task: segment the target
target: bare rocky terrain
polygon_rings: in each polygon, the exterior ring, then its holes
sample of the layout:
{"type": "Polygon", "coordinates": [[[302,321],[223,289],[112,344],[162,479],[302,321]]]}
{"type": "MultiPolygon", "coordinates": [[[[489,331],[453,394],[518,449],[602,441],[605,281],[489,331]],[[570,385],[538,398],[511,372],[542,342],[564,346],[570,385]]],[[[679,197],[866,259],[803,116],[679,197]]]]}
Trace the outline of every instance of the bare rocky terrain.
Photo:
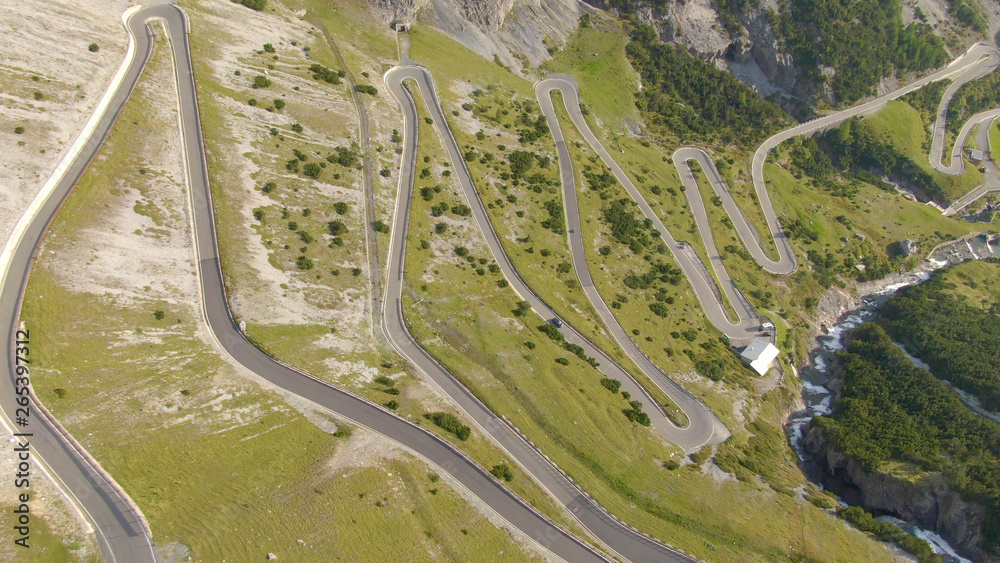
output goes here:
{"type": "Polygon", "coordinates": [[[0,25],[0,108],[0,181],[5,187],[0,193],[0,240],[6,241],[17,221],[72,144],[92,113],[122,61],[127,45],[127,34],[121,22],[121,14],[129,3],[123,0],[105,0],[90,2],[79,0],[59,0],[47,1],[27,0],[18,4],[18,9],[5,9],[0,25]],[[90,43],[98,46],[96,53],[88,50],[90,43]],[[17,127],[23,127],[23,133],[14,132],[17,127]]]}

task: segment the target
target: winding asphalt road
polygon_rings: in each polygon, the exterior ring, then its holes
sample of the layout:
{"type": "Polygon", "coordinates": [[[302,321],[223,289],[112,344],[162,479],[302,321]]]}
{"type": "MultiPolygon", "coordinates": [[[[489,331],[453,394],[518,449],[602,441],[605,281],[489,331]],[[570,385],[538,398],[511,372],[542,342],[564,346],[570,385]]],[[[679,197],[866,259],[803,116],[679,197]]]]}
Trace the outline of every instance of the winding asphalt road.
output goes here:
{"type": "MultiPolygon", "coordinates": [[[[415,174],[418,127],[415,103],[403,83],[409,79],[421,95],[448,154],[449,161],[455,163],[455,173],[493,256],[510,285],[522,299],[528,301],[543,323],[555,316],[551,309],[529,289],[511,265],[497,238],[439,104],[430,74],[423,67],[403,66],[392,69],[385,74],[385,83],[402,108],[404,118],[401,172],[390,246],[384,321],[387,338],[397,351],[424,372],[448,394],[476,424],[509,454],[511,458],[563,504],[587,530],[607,547],[630,561],[692,561],[689,557],[618,522],[592,500],[560,470],[505,421],[497,417],[416,343],[406,328],[401,305],[406,240],[415,174]]],[[[687,411],[698,422],[683,429],[677,428],[659,411],[650,412],[657,430],[676,436],[677,440],[699,446],[711,439],[714,417],[699,401],[685,394],[687,411]]],[[[633,381],[627,372],[565,323],[560,330],[568,341],[582,346],[587,355],[598,359],[602,371],[609,377],[619,378],[635,397],[646,397],[646,405],[655,404],[644,389],[633,381]]]]}
{"type": "MultiPolygon", "coordinates": [[[[172,40],[185,159],[204,316],[220,347],[235,360],[268,381],[407,446],[448,473],[505,519],[556,555],[570,561],[601,561],[604,557],[543,517],[449,443],[398,417],[382,407],[267,357],[245,339],[231,316],[218,255],[213,212],[183,11],[173,6],[156,6],[137,11],[126,24],[137,54],[96,130],[16,244],[0,290],[0,328],[8,343],[0,352],[11,376],[0,380],[1,408],[7,425],[14,416],[14,334],[19,328],[19,308],[34,255],[55,214],[98,151],[139,78],[152,47],[152,35],[145,23],[152,18],[162,20],[172,40]]],[[[475,215],[506,278],[544,320],[555,315],[517,276],[499,245],[438,104],[430,75],[415,66],[391,70],[385,80],[405,111],[404,172],[397,206],[382,327],[395,347],[442,386],[479,425],[574,514],[579,521],[607,547],[630,561],[691,561],[689,557],[628,528],[606,513],[509,425],[491,413],[412,340],[406,330],[400,305],[406,222],[412,190],[416,136],[415,108],[401,81],[411,77],[426,100],[453,162],[462,163],[459,176],[475,215]]],[[[151,535],[140,512],[122,490],[47,412],[33,396],[31,425],[20,429],[29,433],[35,462],[41,462],[93,525],[104,557],[111,561],[154,561],[151,535]]],[[[686,429],[677,429],[660,414],[653,419],[658,430],[693,444],[710,440],[717,424],[705,407],[689,396],[691,403],[679,402],[692,421],[686,429]]],[[[602,370],[629,385],[628,373],[566,325],[563,334],[600,361],[602,370]]],[[[757,162],[762,150],[779,135],[763,144],[753,161],[754,180],[766,217],[770,206],[763,188],[762,171],[768,148],[757,162]]],[[[582,259],[582,239],[574,226],[574,262],[582,279],[589,277],[582,259]]],[[[812,122],[798,135],[827,126],[867,110],[854,108],[851,114],[827,123],[812,122]]],[[[784,256],[769,267],[778,270],[795,267],[793,254],[789,265],[784,256]]],[[[946,76],[965,68],[954,64],[939,75],[946,76]]],[[[918,82],[895,93],[895,97],[924,85],[918,82]]],[[[654,403],[640,386],[634,394],[654,403]]],[[[572,179],[572,169],[562,171],[564,180],[572,179]]],[[[608,164],[614,161],[596,144],[608,164]]],[[[997,65],[994,51],[987,60],[997,65]]],[[[595,291],[593,301],[603,303],[595,291]]],[[[778,220],[768,217],[769,227],[778,220]]],[[[670,234],[658,224],[665,237],[670,234]]]]}
{"type": "MultiPolygon", "coordinates": [[[[170,5],[145,8],[132,15],[126,26],[139,54],[128,68],[125,78],[97,129],[40,211],[33,217],[24,236],[19,240],[3,283],[0,311],[5,342],[2,354],[9,376],[0,379],[3,415],[9,420],[15,418],[12,355],[23,291],[35,253],[49,224],[99,149],[136,84],[152,48],[152,35],[144,23],[152,17],[163,21],[170,37],[175,69],[187,181],[189,189],[203,311],[211,332],[223,350],[247,369],[274,384],[401,443],[453,477],[500,516],[556,556],[568,561],[604,561],[605,557],[541,515],[454,446],[373,403],[270,358],[246,340],[231,316],[220,266],[199,115],[188,46],[186,18],[180,8],[170,5]]],[[[109,561],[153,561],[152,538],[138,509],[86,452],[52,419],[44,419],[38,411],[41,405],[32,404],[32,425],[19,429],[33,434],[30,441],[35,462],[43,460],[57,482],[84,513],[95,530],[104,558],[109,561]]],[[[667,560],[675,552],[619,525],[577,489],[574,498],[566,498],[566,505],[588,527],[599,530],[607,528],[607,543],[635,555],[637,561],[667,560]]]]}
{"type": "MultiPolygon", "coordinates": [[[[589,128],[580,109],[577,85],[570,76],[557,75],[536,83],[536,96],[556,139],[562,174],[567,217],[579,223],[572,166],[552,103],[551,92],[559,91],[572,121],[585,140],[611,170],[647,218],[651,220],[682,270],[690,281],[709,321],[736,344],[747,343],[760,332],[763,320],[732,281],[723,263],[713,236],[705,205],[690,163],[697,162],[713,190],[720,199],[744,245],[757,263],[768,273],[785,275],[796,271],[797,260],[773,208],[763,175],[763,167],[770,152],[781,143],[796,136],[811,134],[834,126],[855,116],[874,112],[893,100],[935,81],[958,75],[942,99],[934,129],[931,161],[936,169],[949,174],[961,173],[963,164],[962,151],[965,141],[975,125],[1000,115],[1000,109],[977,114],[966,123],[956,143],[951,167],[942,164],[945,117],[952,96],[962,85],[995,70],[1000,64],[998,49],[979,43],[945,68],[895,91],[860,105],[785,130],[764,141],[755,152],[751,162],[751,176],[770,236],[775,243],[778,259],[771,259],[761,246],[759,233],[750,224],[730,194],[710,155],[698,147],[681,147],[674,152],[673,158],[712,268],[711,274],[690,246],[676,241],[624,172],[589,128]],[[730,318],[719,285],[729,303],[735,308],[738,318],[735,322],[730,318]]],[[[575,265],[582,281],[589,278],[582,246],[582,235],[578,232],[569,237],[575,265]]],[[[608,326],[618,326],[600,297],[594,291],[587,294],[608,326]]],[[[624,334],[626,342],[615,336],[622,348],[634,347],[634,343],[624,334]]]]}

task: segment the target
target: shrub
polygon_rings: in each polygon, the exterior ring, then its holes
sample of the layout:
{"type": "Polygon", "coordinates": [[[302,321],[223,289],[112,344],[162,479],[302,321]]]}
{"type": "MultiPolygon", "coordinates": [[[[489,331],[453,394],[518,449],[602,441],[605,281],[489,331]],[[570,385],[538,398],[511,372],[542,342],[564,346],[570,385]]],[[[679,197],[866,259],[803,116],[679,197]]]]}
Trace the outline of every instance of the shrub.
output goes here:
{"type": "Polygon", "coordinates": [[[530,350],[536,349],[535,348],[536,346],[534,342],[530,341],[527,341],[523,344],[530,350]]]}
{"type": "Polygon", "coordinates": [[[304,165],[302,171],[305,176],[315,179],[317,179],[322,169],[318,163],[309,163],[304,165]]]}
{"type": "Polygon", "coordinates": [[[427,125],[433,124],[433,119],[429,117],[425,117],[424,120],[427,125]]]}
{"type": "Polygon", "coordinates": [[[274,99],[273,102],[275,109],[280,110],[284,108],[286,104],[283,100],[279,99],[274,99]]]}
{"type": "Polygon", "coordinates": [[[267,0],[231,0],[235,3],[237,3],[256,11],[263,11],[267,4],[267,0]]]}
{"type": "Polygon", "coordinates": [[[165,316],[165,312],[161,310],[156,310],[153,315],[156,320],[162,320],[165,316]]]}
{"type": "Polygon", "coordinates": [[[319,64],[312,64],[309,69],[313,74],[313,79],[320,80],[336,85],[341,83],[339,73],[323,66],[319,64]]]}
{"type": "Polygon", "coordinates": [[[366,93],[373,96],[377,95],[378,91],[376,87],[369,85],[358,84],[356,88],[358,92],[366,93]]]}
{"type": "Polygon", "coordinates": [[[14,128],[14,133],[17,134],[23,134],[25,130],[26,129],[22,126],[18,126],[14,128]]]}
{"type": "Polygon", "coordinates": [[[296,262],[297,267],[301,270],[310,270],[314,267],[312,260],[307,257],[303,255],[300,255],[296,262]]]}
{"type": "Polygon", "coordinates": [[[390,226],[381,220],[376,220],[373,226],[374,230],[379,233],[388,234],[390,231],[390,226]]]}
{"type": "Polygon", "coordinates": [[[61,399],[66,397],[68,394],[67,390],[63,388],[56,388],[55,390],[54,388],[54,393],[57,397],[61,399]]]}
{"type": "Polygon", "coordinates": [[[451,208],[451,212],[456,215],[465,217],[471,215],[471,209],[467,206],[463,204],[459,204],[451,208]]]}
{"type": "Polygon", "coordinates": [[[648,306],[651,311],[658,316],[663,317],[667,317],[670,311],[667,306],[660,302],[654,302],[648,306]]]}
{"type": "Polygon", "coordinates": [[[611,392],[616,393],[620,390],[621,385],[620,381],[616,379],[606,378],[602,378],[601,383],[604,387],[611,391],[611,392]]]}
{"type": "Polygon", "coordinates": [[[514,477],[513,473],[510,467],[506,463],[502,463],[494,466],[490,471],[496,478],[501,479],[507,482],[512,481],[514,477]]]}
{"type": "Polygon", "coordinates": [[[334,204],[334,211],[339,215],[345,215],[348,210],[348,205],[343,202],[338,202],[334,204]]]}
{"type": "Polygon", "coordinates": [[[36,90],[33,94],[33,98],[36,100],[42,100],[44,96],[42,92],[36,90]]]}
{"type": "Polygon", "coordinates": [[[564,341],[564,337],[560,331],[554,326],[547,324],[542,324],[537,327],[539,331],[540,331],[547,335],[549,338],[558,342],[564,341]]]}
{"type": "Polygon", "coordinates": [[[327,230],[331,236],[339,236],[346,233],[348,229],[342,221],[338,220],[334,220],[327,223],[327,230]]]}
{"type": "Polygon", "coordinates": [[[678,461],[673,459],[671,459],[664,462],[663,465],[664,468],[671,471],[678,469],[680,465],[678,461]]]}
{"type": "Polygon", "coordinates": [[[303,132],[303,128],[300,124],[296,123],[295,123],[291,125],[292,132],[301,133],[303,132]]]}
{"type": "Polygon", "coordinates": [[[354,276],[358,276],[360,275],[362,271],[360,268],[355,267],[353,268],[352,269],[352,275],[354,276]]]}
{"type": "Polygon", "coordinates": [[[91,52],[98,52],[100,48],[99,47],[97,43],[93,43],[89,44],[88,49],[91,52]]]}
{"type": "Polygon", "coordinates": [[[390,378],[384,375],[378,375],[374,380],[374,382],[387,386],[394,386],[394,381],[390,378]]]}
{"type": "Polygon", "coordinates": [[[561,358],[556,358],[555,362],[565,366],[566,366],[570,363],[568,359],[563,357],[559,357],[561,358]]]}
{"type": "Polygon", "coordinates": [[[468,439],[471,433],[471,429],[467,426],[461,423],[457,417],[449,413],[439,412],[434,413],[428,413],[423,416],[430,420],[439,427],[453,434],[460,439],[464,441],[468,439]]]}
{"type": "Polygon", "coordinates": [[[254,79],[252,84],[252,88],[257,89],[270,87],[273,83],[265,76],[261,75],[257,75],[254,79]]]}
{"type": "Polygon", "coordinates": [[[399,406],[399,403],[395,400],[391,400],[384,404],[388,409],[393,410],[397,410],[399,406]]]}
{"type": "Polygon", "coordinates": [[[275,53],[276,51],[272,44],[266,42],[263,46],[263,51],[267,53],[275,53]]]}

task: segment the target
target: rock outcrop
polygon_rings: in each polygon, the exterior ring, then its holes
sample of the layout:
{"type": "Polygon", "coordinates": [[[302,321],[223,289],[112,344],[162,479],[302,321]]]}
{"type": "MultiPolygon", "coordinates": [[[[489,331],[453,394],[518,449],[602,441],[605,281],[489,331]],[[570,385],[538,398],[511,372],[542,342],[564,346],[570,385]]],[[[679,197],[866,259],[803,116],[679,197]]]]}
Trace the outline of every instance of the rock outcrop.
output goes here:
{"type": "Polygon", "coordinates": [[[988,563],[1000,563],[1000,558],[986,553],[981,547],[984,540],[981,527],[986,514],[984,506],[967,502],[951,488],[941,474],[931,474],[912,481],[880,472],[867,472],[857,460],[836,450],[832,443],[817,426],[813,426],[806,435],[804,446],[821,471],[824,485],[852,504],[856,504],[876,514],[888,514],[916,524],[924,529],[934,531],[946,539],[960,554],[977,562],[988,563]]]}
{"type": "Polygon", "coordinates": [[[577,28],[580,16],[587,8],[575,0],[370,0],[386,23],[400,19],[415,20],[419,12],[421,22],[433,26],[488,60],[498,60],[520,74],[524,61],[535,67],[549,57],[549,47],[564,42],[577,28]]]}

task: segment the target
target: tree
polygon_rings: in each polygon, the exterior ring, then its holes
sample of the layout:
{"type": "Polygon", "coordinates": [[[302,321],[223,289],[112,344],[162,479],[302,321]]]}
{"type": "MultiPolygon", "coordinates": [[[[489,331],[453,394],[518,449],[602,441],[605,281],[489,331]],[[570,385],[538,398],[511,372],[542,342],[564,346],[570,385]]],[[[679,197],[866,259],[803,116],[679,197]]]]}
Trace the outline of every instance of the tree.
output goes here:
{"type": "Polygon", "coordinates": [[[272,84],[270,80],[265,76],[261,75],[257,75],[254,79],[252,84],[252,88],[257,89],[270,87],[272,84]]]}
{"type": "Polygon", "coordinates": [[[279,99],[274,99],[273,102],[275,109],[279,110],[279,111],[283,109],[284,108],[286,104],[283,100],[279,99]]]}
{"type": "Polygon", "coordinates": [[[311,270],[314,265],[311,259],[303,255],[300,255],[296,262],[297,267],[301,270],[311,270]]]}

